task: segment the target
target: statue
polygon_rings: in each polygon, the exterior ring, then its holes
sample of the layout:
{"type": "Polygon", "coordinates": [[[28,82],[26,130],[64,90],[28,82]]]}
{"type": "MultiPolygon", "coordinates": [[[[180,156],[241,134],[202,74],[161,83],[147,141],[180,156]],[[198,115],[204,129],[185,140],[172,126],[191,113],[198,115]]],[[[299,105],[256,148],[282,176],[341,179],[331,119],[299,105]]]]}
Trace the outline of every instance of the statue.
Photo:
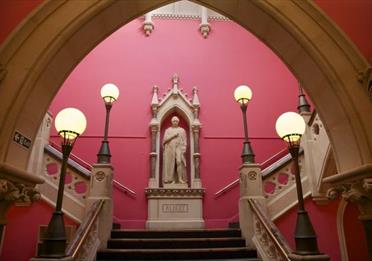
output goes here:
{"type": "Polygon", "coordinates": [[[166,184],[177,184],[175,183],[185,184],[187,180],[186,173],[186,162],[185,155],[187,144],[187,139],[185,130],[181,127],[178,126],[179,122],[179,118],[175,116],[171,119],[172,126],[166,129],[163,140],[163,182],[166,184]]]}

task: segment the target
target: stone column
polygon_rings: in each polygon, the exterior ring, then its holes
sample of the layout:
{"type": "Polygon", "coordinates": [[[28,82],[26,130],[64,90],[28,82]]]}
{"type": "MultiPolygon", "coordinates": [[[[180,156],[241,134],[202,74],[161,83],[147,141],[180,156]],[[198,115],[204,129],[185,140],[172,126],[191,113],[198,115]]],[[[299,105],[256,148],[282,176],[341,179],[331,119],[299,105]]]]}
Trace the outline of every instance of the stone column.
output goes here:
{"type": "Polygon", "coordinates": [[[259,202],[262,208],[266,209],[265,199],[263,195],[261,170],[259,164],[252,164],[244,163],[240,168],[240,189],[239,212],[239,221],[242,234],[246,241],[247,248],[256,249],[252,239],[254,235],[254,231],[253,214],[251,209],[247,200],[250,199],[254,199],[259,202]]]}
{"type": "Polygon", "coordinates": [[[111,232],[113,220],[113,202],[112,198],[113,176],[113,168],[111,164],[94,164],[92,168],[89,190],[87,200],[86,211],[87,213],[94,202],[101,199],[105,200],[104,204],[98,219],[98,235],[100,242],[100,249],[105,248],[111,232]]]}
{"type": "Polygon", "coordinates": [[[201,188],[200,171],[200,161],[199,142],[199,137],[200,125],[193,125],[192,128],[194,143],[193,145],[194,149],[193,156],[194,170],[194,174],[192,187],[195,188],[201,188]]]}
{"type": "Polygon", "coordinates": [[[150,162],[150,175],[148,187],[151,188],[158,187],[158,182],[156,178],[157,165],[158,157],[157,144],[157,138],[159,134],[159,125],[157,121],[153,120],[150,124],[151,136],[151,143],[150,162]]]}

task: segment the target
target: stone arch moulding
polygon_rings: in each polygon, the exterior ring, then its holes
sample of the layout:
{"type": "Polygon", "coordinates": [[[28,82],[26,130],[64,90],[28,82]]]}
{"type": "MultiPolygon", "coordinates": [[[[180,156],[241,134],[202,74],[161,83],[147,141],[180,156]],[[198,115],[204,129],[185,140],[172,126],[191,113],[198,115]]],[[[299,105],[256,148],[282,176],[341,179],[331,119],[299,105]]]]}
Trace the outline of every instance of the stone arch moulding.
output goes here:
{"type": "Polygon", "coordinates": [[[158,86],[153,86],[153,95],[151,103],[152,113],[152,118],[150,122],[151,138],[151,150],[150,154],[151,164],[151,170],[149,182],[149,188],[154,188],[159,187],[160,181],[160,164],[161,142],[160,131],[164,121],[171,113],[176,112],[185,117],[190,131],[188,134],[190,157],[190,165],[189,169],[190,175],[190,182],[191,188],[201,188],[200,172],[199,165],[200,160],[199,143],[199,134],[201,126],[199,119],[199,113],[200,105],[197,88],[193,87],[192,100],[188,99],[186,94],[179,88],[179,77],[175,74],[172,78],[172,87],[166,94],[164,98],[159,101],[158,94],[158,86]]]}
{"type": "MultiPolygon", "coordinates": [[[[372,106],[366,85],[358,80],[358,74],[368,71],[370,65],[343,33],[310,1],[276,1],[268,0],[256,1],[234,0],[194,0],[193,2],[201,4],[225,15],[238,23],[264,42],[276,53],[301,82],[315,105],[323,121],[332,145],[338,172],[357,171],[371,165],[372,159],[372,122],[369,117],[372,113],[372,106]]],[[[12,140],[17,131],[32,141],[51,101],[67,76],[89,51],[110,34],[133,19],[163,5],[174,2],[167,0],[125,1],[94,0],[90,1],[45,1],[16,29],[0,48],[1,79],[0,88],[0,169],[10,169],[2,166],[11,166],[22,170],[26,169],[31,149],[24,148],[12,140]]],[[[12,174],[8,171],[5,175],[12,174]]]]}

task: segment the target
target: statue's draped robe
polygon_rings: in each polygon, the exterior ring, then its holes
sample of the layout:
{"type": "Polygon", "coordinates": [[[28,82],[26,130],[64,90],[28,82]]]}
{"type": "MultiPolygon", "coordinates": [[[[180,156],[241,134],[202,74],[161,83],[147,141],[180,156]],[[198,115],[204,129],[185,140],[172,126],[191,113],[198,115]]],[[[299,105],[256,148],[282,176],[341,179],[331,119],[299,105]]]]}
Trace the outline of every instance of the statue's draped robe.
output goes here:
{"type": "Polygon", "coordinates": [[[187,144],[187,140],[186,133],[184,129],[180,127],[168,127],[164,133],[163,144],[164,149],[163,154],[163,182],[166,183],[173,183],[171,182],[180,183],[177,177],[181,177],[185,182],[187,181],[186,170],[186,162],[185,155],[187,144]],[[173,138],[169,142],[165,143],[168,139],[178,133],[178,137],[173,138]],[[180,167],[176,168],[178,164],[181,164],[180,167]],[[177,173],[177,171],[181,171],[183,173],[177,173]]]}

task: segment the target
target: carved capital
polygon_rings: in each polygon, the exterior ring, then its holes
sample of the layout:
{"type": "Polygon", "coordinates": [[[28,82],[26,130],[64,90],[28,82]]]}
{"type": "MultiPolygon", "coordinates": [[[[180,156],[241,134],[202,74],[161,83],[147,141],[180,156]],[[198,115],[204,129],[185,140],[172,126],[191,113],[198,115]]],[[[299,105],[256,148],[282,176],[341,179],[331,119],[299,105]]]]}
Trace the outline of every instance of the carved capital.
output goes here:
{"type": "Polygon", "coordinates": [[[36,201],[40,199],[40,194],[38,190],[33,187],[23,184],[10,181],[6,179],[0,179],[0,200],[19,202],[32,202],[36,201]]]}
{"type": "Polygon", "coordinates": [[[360,180],[359,180],[352,183],[339,185],[328,190],[327,195],[330,199],[336,199],[339,195],[343,197],[346,201],[357,204],[360,211],[360,215],[359,218],[361,219],[372,220],[372,178],[365,178],[360,180]]]}
{"type": "Polygon", "coordinates": [[[363,184],[362,186],[364,190],[368,192],[372,192],[372,178],[366,178],[363,180],[363,184]]]}
{"type": "Polygon", "coordinates": [[[195,124],[195,123],[190,127],[192,127],[192,131],[195,133],[198,133],[200,131],[201,125],[199,124],[195,124]]]}

